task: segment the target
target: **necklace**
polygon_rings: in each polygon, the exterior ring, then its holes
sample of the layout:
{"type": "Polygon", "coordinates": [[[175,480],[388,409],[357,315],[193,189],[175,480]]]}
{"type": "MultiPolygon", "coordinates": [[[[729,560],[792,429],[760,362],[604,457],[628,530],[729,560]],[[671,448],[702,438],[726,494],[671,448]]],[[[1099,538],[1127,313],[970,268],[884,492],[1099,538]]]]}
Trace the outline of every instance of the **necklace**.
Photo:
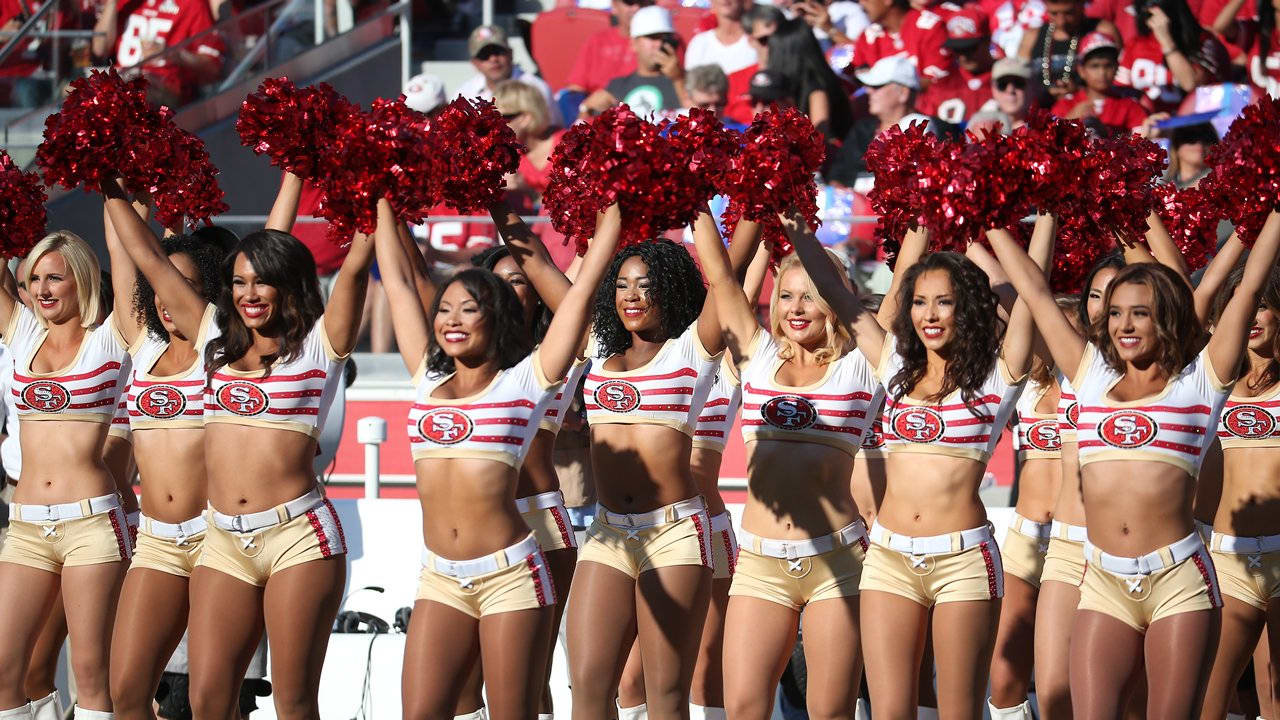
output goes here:
{"type": "MultiPolygon", "coordinates": [[[[1051,74],[1051,47],[1056,29],[1055,24],[1049,24],[1046,31],[1042,54],[1042,79],[1046,87],[1052,87],[1054,83],[1051,74]]],[[[1074,68],[1074,64],[1079,41],[1079,35],[1071,34],[1065,63],[1060,80],[1064,82],[1069,81],[1074,68]]]]}

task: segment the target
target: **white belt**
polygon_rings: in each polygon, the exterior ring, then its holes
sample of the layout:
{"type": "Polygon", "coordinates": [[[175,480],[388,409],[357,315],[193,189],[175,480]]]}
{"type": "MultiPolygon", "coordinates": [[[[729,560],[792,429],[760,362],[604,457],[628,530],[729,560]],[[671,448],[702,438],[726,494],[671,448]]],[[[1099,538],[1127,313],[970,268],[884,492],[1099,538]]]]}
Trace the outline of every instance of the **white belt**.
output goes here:
{"type": "Polygon", "coordinates": [[[1052,533],[1052,527],[1050,523],[1035,522],[1015,513],[1012,521],[1009,526],[1009,529],[1025,536],[1042,541],[1050,538],[1052,533]]]}
{"type": "Polygon", "coordinates": [[[104,513],[120,508],[122,503],[118,494],[105,495],[81,500],[77,502],[48,505],[25,504],[13,503],[9,505],[11,518],[24,522],[41,523],[54,523],[66,520],[74,520],[104,513]]]}
{"type": "Polygon", "coordinates": [[[1211,537],[1211,546],[1213,550],[1229,554],[1256,555],[1280,551],[1280,535],[1276,535],[1252,537],[1242,537],[1223,534],[1215,531],[1211,537]]]}
{"type": "Polygon", "coordinates": [[[990,542],[993,538],[993,530],[989,524],[976,528],[940,535],[924,537],[914,537],[893,533],[884,528],[877,520],[870,531],[870,537],[873,542],[900,553],[918,557],[920,556],[958,552],[985,542],[990,542]]]}
{"type": "Polygon", "coordinates": [[[502,550],[476,559],[456,561],[443,558],[424,548],[422,554],[422,564],[437,573],[455,578],[464,589],[470,587],[473,578],[524,562],[526,558],[539,552],[539,546],[535,537],[531,534],[523,540],[502,550]]]}
{"type": "Polygon", "coordinates": [[[706,506],[705,501],[700,495],[646,513],[628,514],[613,513],[602,509],[597,516],[604,523],[620,529],[645,529],[678,521],[705,512],[706,506]]]}
{"type": "Polygon", "coordinates": [[[1128,576],[1149,575],[1160,570],[1177,565],[1204,549],[1203,540],[1197,531],[1172,544],[1152,552],[1136,557],[1115,556],[1102,551],[1086,540],[1085,545],[1085,560],[1097,562],[1102,569],[1115,575],[1128,576]]]}
{"type": "Polygon", "coordinates": [[[206,519],[201,515],[176,524],[162,522],[144,515],[141,519],[140,531],[150,535],[166,539],[174,540],[176,545],[181,546],[185,545],[188,539],[204,533],[208,528],[206,519]]]}
{"type": "Polygon", "coordinates": [[[732,518],[730,512],[727,510],[710,518],[710,525],[713,532],[732,532],[732,518]]]}
{"type": "Polygon", "coordinates": [[[564,497],[562,491],[556,490],[516,499],[516,505],[518,510],[522,515],[536,510],[542,510],[564,505],[564,497]]]}
{"type": "Polygon", "coordinates": [[[846,547],[865,540],[867,534],[863,521],[859,519],[834,533],[804,540],[778,540],[762,538],[744,529],[739,532],[739,545],[757,554],[779,559],[792,560],[824,554],[842,547],[846,547]]]}
{"type": "Polygon", "coordinates": [[[1082,543],[1087,542],[1087,527],[1068,524],[1054,519],[1051,524],[1051,536],[1056,538],[1073,542],[1082,543]]]}
{"type": "Polygon", "coordinates": [[[282,524],[302,515],[323,503],[325,498],[320,488],[316,487],[302,496],[271,509],[254,513],[239,515],[225,515],[210,507],[210,513],[214,525],[222,530],[241,533],[249,533],[282,524]]]}

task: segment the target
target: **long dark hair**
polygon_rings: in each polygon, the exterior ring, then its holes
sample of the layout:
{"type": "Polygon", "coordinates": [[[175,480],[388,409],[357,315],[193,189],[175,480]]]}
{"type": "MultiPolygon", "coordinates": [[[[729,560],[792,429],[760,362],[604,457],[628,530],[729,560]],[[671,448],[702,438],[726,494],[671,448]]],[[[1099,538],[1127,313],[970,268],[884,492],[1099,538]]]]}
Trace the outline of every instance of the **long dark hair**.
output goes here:
{"type": "Polygon", "coordinates": [[[523,308],[511,286],[491,271],[479,268],[463,268],[447,280],[436,294],[428,314],[428,342],[426,360],[427,374],[449,374],[455,371],[455,360],[446,354],[437,342],[434,329],[441,302],[446,290],[455,283],[461,284],[479,306],[491,329],[491,342],[486,352],[486,359],[496,360],[500,369],[507,369],[516,365],[532,351],[533,344],[529,329],[523,321],[523,308]]]}
{"type": "Polygon", "coordinates": [[[828,134],[839,141],[844,138],[853,122],[852,111],[845,87],[828,63],[809,25],[799,19],[791,19],[781,23],[769,40],[769,50],[766,69],[777,72],[789,80],[794,91],[798,108],[805,113],[809,113],[809,95],[816,90],[822,90],[827,94],[830,111],[828,134]]]}
{"type": "MultiPolygon", "coordinates": [[[[1274,0],[1257,0],[1257,30],[1258,54],[1259,62],[1265,63],[1265,59],[1269,56],[1271,48],[1271,37],[1276,27],[1276,22],[1274,0]]],[[[1265,67],[1260,70],[1265,74],[1265,67]]],[[[1251,66],[1248,73],[1252,74],[1251,66]]]]}
{"type": "Polygon", "coordinates": [[[1158,263],[1143,262],[1123,266],[1108,286],[1104,298],[1104,313],[1088,327],[1088,339],[1098,350],[1109,367],[1118,372],[1124,373],[1125,364],[1120,358],[1111,340],[1109,329],[1109,313],[1105,310],[1111,306],[1113,295],[1117,288],[1126,284],[1145,285],[1152,293],[1151,315],[1156,331],[1157,353],[1156,363],[1171,377],[1182,371],[1195,357],[1204,345],[1205,334],[1194,310],[1194,298],[1185,280],[1174,271],[1158,263]]]}
{"type": "MultiPolygon", "coordinates": [[[[1125,261],[1119,250],[1110,252],[1098,259],[1085,277],[1084,282],[1079,292],[1076,308],[1078,326],[1082,332],[1086,332],[1092,323],[1088,315],[1088,299],[1090,290],[1095,277],[1103,270],[1109,268],[1119,270],[1125,266],[1125,261]]],[[[1069,373],[1072,369],[1064,369],[1069,373]]]]}
{"type": "Polygon", "coordinates": [[[951,280],[955,308],[953,337],[948,348],[948,355],[942,384],[938,392],[925,399],[936,404],[958,390],[964,403],[975,416],[979,414],[976,408],[979,392],[996,365],[1004,328],[998,314],[998,298],[990,288],[988,275],[967,258],[955,252],[937,252],[925,256],[907,271],[898,294],[898,310],[891,326],[903,366],[889,381],[889,390],[897,400],[908,395],[925,375],[928,365],[926,348],[916,332],[912,318],[912,308],[916,282],[926,271],[939,270],[946,272],[951,280]]]}
{"type": "MultiPolygon", "coordinates": [[[[530,290],[533,294],[535,303],[529,328],[535,346],[541,343],[549,326],[552,314],[530,282],[530,290]]],[[[471,257],[471,265],[493,272],[500,261],[511,256],[509,248],[504,245],[498,245],[487,249],[471,257]]]]}
{"type": "Polygon", "coordinates": [[[1133,0],[1133,9],[1137,20],[1135,24],[1139,35],[1150,35],[1151,31],[1146,24],[1150,16],[1149,8],[1154,5],[1160,7],[1168,16],[1171,22],[1170,30],[1175,40],[1176,47],[1189,59],[1199,57],[1201,52],[1203,29],[1186,0],[1133,0]]]}
{"type": "MultiPolygon", "coordinates": [[[[1224,310],[1242,281],[1244,270],[1244,266],[1239,266],[1231,273],[1221,289],[1215,297],[1210,317],[1213,324],[1218,323],[1224,310]]],[[[1256,383],[1250,382],[1249,389],[1255,392],[1268,388],[1280,381],[1280,332],[1273,339],[1269,362],[1263,374],[1256,383]]],[[[1260,298],[1260,303],[1273,313],[1280,314],[1280,267],[1273,267],[1260,298]]],[[[1247,377],[1249,366],[1247,353],[1242,356],[1237,376],[1241,378],[1247,377]]]]}
{"type": "MultiPolygon", "coordinates": [[[[225,254],[220,247],[202,241],[192,234],[165,237],[160,244],[167,257],[185,253],[194,263],[200,285],[200,295],[210,303],[216,302],[219,292],[219,269],[225,254]]],[[[144,324],[146,332],[152,337],[162,342],[168,342],[170,338],[156,310],[154,290],[144,275],[138,272],[132,301],[135,317],[144,324]]]]}
{"type": "Polygon", "coordinates": [[[647,266],[650,285],[647,292],[649,301],[658,310],[663,332],[668,339],[679,337],[697,318],[705,301],[706,291],[700,272],[684,246],[663,239],[629,245],[618,252],[597,289],[593,311],[593,333],[597,341],[601,357],[609,357],[624,351],[632,345],[632,338],[617,315],[615,286],[622,264],[631,257],[639,257],[647,266]]]}
{"type": "Polygon", "coordinates": [[[253,344],[253,333],[245,326],[236,309],[233,294],[233,280],[237,256],[244,254],[260,281],[275,288],[278,294],[279,315],[275,320],[279,348],[276,353],[261,358],[269,375],[272,363],[281,360],[286,362],[296,359],[300,354],[307,336],[325,312],[314,259],[308,248],[288,232],[265,229],[248,234],[223,261],[219,273],[220,286],[216,301],[219,336],[208,343],[206,355],[206,369],[210,375],[220,368],[244,357],[253,344]]]}

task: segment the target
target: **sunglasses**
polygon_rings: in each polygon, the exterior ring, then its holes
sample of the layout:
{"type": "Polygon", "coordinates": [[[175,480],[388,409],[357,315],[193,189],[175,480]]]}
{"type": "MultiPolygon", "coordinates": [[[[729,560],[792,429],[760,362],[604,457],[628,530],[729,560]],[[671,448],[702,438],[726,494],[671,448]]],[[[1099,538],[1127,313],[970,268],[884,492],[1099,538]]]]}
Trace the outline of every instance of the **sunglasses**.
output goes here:
{"type": "Polygon", "coordinates": [[[1024,90],[1027,84],[1027,80],[1017,77],[1006,77],[998,80],[996,85],[999,90],[1003,92],[1007,92],[1011,89],[1024,90]]]}
{"type": "Polygon", "coordinates": [[[497,56],[506,54],[508,51],[496,46],[490,46],[480,50],[475,56],[476,60],[485,61],[497,56]]]}
{"type": "Polygon", "coordinates": [[[650,0],[620,0],[624,5],[633,7],[637,6],[641,6],[650,4],[650,0]]]}
{"type": "Polygon", "coordinates": [[[764,46],[768,46],[772,33],[760,36],[752,36],[752,40],[764,46]]]}
{"type": "Polygon", "coordinates": [[[524,113],[521,112],[513,112],[509,113],[502,113],[502,117],[506,120],[510,120],[518,117],[524,113]]]}

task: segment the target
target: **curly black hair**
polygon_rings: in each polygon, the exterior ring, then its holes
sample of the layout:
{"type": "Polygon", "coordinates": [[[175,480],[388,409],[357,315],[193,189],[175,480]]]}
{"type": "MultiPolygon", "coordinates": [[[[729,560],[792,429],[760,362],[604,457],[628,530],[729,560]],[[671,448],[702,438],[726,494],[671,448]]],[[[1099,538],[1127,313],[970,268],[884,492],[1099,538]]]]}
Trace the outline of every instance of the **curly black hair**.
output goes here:
{"type": "Polygon", "coordinates": [[[943,381],[939,391],[925,399],[930,402],[940,402],[958,389],[969,411],[977,416],[976,402],[981,388],[995,367],[1004,330],[998,314],[998,298],[990,288],[987,274],[966,257],[955,252],[937,252],[925,256],[907,271],[898,294],[898,310],[891,326],[903,367],[890,379],[889,390],[897,400],[908,395],[926,374],[928,364],[926,348],[917,334],[912,318],[912,308],[916,282],[926,271],[939,270],[946,272],[951,279],[955,308],[953,338],[950,342],[943,381]]]}
{"type": "MultiPolygon", "coordinates": [[[[540,344],[544,338],[552,317],[552,313],[530,282],[529,286],[534,296],[535,302],[531,315],[525,317],[535,345],[540,344]]],[[[500,261],[511,256],[509,248],[504,245],[498,245],[486,249],[472,256],[470,260],[473,266],[493,271],[500,261]]]]}
{"type": "Polygon", "coordinates": [[[638,257],[647,265],[650,285],[647,291],[649,302],[657,308],[664,335],[667,339],[679,337],[699,317],[706,295],[706,289],[700,272],[686,248],[682,245],[664,239],[630,245],[618,252],[597,289],[593,310],[593,333],[598,343],[599,357],[609,357],[627,350],[632,344],[631,335],[624,327],[617,313],[615,285],[622,265],[629,258],[638,257]]]}
{"type": "MultiPolygon", "coordinates": [[[[225,254],[221,247],[203,241],[194,235],[177,235],[164,238],[160,243],[167,257],[185,253],[194,264],[200,284],[199,292],[206,301],[212,303],[216,301],[219,289],[219,269],[225,254]]],[[[168,343],[169,335],[160,319],[155,303],[155,291],[143,274],[138,273],[132,302],[134,314],[137,320],[144,324],[147,333],[153,338],[168,343]]]]}
{"type": "Polygon", "coordinates": [[[439,314],[441,301],[447,289],[455,283],[460,283],[479,305],[485,318],[490,321],[492,336],[486,357],[496,360],[501,369],[507,369],[516,365],[532,352],[533,344],[529,329],[522,320],[524,310],[511,286],[491,271],[480,268],[465,268],[458,271],[444,283],[436,294],[427,317],[429,325],[426,370],[428,374],[448,374],[455,371],[454,359],[446,354],[437,341],[434,330],[435,317],[439,314]]]}

